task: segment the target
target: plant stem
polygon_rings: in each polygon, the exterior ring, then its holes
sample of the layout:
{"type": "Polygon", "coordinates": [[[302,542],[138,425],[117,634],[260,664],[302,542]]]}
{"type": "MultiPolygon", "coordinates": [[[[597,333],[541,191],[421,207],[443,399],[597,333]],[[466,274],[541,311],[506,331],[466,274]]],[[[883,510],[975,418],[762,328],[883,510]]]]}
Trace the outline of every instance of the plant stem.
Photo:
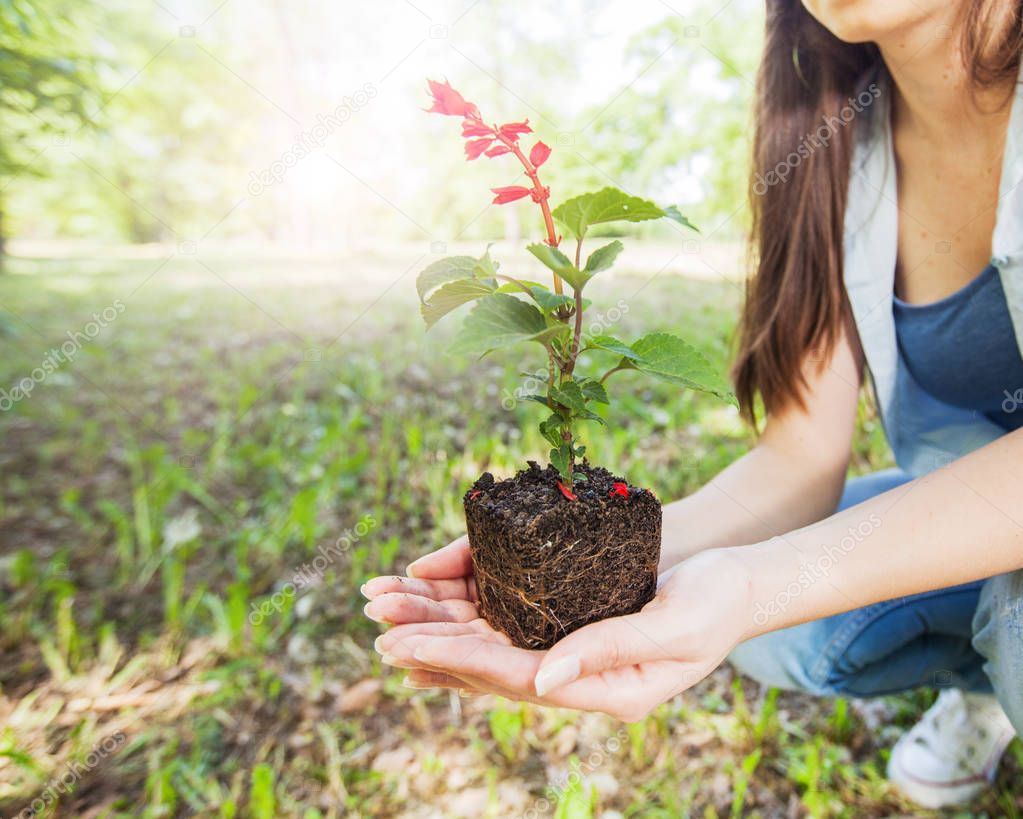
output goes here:
{"type": "Polygon", "coordinates": [[[619,365],[608,370],[600,379],[600,383],[603,384],[609,376],[616,372],[623,370],[628,368],[619,365]]]}
{"type": "Polygon", "coordinates": [[[517,286],[532,298],[533,294],[525,284],[516,278],[501,274],[496,274],[493,278],[506,281],[517,286]]]}
{"type": "Polygon", "coordinates": [[[582,292],[580,288],[575,288],[574,295],[576,306],[572,346],[570,352],[567,374],[571,375],[574,370],[575,364],[580,351],[582,330],[583,313],[582,292]]]}
{"type": "MultiPolygon", "coordinates": [[[[512,152],[520,162],[533,185],[534,199],[540,207],[542,213],[547,234],[546,243],[552,247],[558,247],[560,240],[556,232],[549,204],[549,190],[544,187],[540,181],[537,170],[522,152],[516,141],[501,135],[499,128],[495,126],[494,131],[496,138],[512,152]]],[[[557,274],[553,274],[555,292],[559,295],[563,294],[562,280],[557,274]]]]}

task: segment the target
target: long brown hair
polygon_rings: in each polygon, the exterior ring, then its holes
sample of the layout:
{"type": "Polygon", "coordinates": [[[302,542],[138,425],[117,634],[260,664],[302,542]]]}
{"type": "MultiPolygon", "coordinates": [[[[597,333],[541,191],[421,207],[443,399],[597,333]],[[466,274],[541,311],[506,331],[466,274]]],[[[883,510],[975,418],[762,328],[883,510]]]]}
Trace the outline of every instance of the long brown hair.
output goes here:
{"type": "MultiPolygon", "coordinates": [[[[799,0],[768,0],[765,45],[757,82],[753,167],[749,196],[753,215],[751,253],[754,274],[747,282],[745,304],[740,323],[733,378],[744,417],[755,424],[755,399],[759,394],[769,414],[793,404],[804,406],[804,363],[808,360],[827,361],[850,314],[843,281],[843,228],[855,132],[855,118],[848,118],[849,108],[862,109],[866,84],[885,70],[878,48],[870,43],[851,44],[840,40],[810,15],[799,0]]],[[[963,10],[960,47],[971,79],[977,87],[1007,82],[1017,74],[1023,42],[1023,0],[1014,0],[1014,11],[1007,16],[1007,0],[969,0],[963,10]]]]}

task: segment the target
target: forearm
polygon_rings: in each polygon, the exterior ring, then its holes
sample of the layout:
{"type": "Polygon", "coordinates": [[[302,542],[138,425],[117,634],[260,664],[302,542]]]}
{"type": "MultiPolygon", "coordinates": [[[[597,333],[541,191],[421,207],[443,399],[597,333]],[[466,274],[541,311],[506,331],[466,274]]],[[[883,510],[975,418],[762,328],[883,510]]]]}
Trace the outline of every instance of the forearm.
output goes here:
{"type": "Polygon", "coordinates": [[[799,458],[770,442],[762,443],[724,470],[694,494],[666,506],[664,510],[661,572],[703,550],[760,542],[824,518],[834,511],[843,488],[845,463],[823,464],[799,458]]]}
{"type": "Polygon", "coordinates": [[[1023,460],[1023,430],[1004,437],[942,469],[833,516],[819,523],[755,545],[730,550],[739,558],[752,581],[753,627],[749,636],[813,620],[885,600],[977,580],[1023,568],[1023,483],[1018,478],[1018,466],[1023,460]]]}

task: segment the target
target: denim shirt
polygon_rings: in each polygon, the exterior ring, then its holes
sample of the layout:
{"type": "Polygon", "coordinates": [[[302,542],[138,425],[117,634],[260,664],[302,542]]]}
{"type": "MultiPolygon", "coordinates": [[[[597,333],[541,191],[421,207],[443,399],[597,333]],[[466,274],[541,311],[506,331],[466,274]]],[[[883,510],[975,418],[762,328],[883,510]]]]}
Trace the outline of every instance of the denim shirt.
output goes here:
{"type": "MultiPolygon", "coordinates": [[[[873,385],[882,422],[899,468],[917,478],[1004,435],[1005,429],[976,412],[949,405],[926,393],[911,377],[898,349],[893,312],[894,281],[898,239],[898,215],[895,160],[890,121],[890,83],[876,103],[858,115],[864,120],[857,123],[857,143],[854,150],[844,227],[844,268],[845,284],[873,385]]],[[[1020,83],[1016,85],[1005,143],[991,261],[999,271],[1018,346],[1023,353],[1023,117],[1023,69],[1020,83]]],[[[1017,411],[1023,412],[1023,383],[1007,391],[1007,408],[1020,398],[1017,411]]],[[[940,241],[934,252],[944,251],[940,241]]]]}

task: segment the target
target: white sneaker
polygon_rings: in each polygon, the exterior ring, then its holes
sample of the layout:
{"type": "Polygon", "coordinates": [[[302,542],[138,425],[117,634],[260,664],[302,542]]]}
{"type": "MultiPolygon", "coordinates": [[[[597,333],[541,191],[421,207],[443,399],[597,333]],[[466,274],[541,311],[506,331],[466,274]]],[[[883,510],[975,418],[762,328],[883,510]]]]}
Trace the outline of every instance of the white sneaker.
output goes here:
{"type": "Polygon", "coordinates": [[[1001,756],[1016,733],[996,699],[991,696],[964,693],[956,689],[945,689],[916,725],[901,738],[892,749],[887,772],[890,781],[909,798],[923,807],[936,808],[967,803],[983,792],[993,782],[1001,756]]]}

